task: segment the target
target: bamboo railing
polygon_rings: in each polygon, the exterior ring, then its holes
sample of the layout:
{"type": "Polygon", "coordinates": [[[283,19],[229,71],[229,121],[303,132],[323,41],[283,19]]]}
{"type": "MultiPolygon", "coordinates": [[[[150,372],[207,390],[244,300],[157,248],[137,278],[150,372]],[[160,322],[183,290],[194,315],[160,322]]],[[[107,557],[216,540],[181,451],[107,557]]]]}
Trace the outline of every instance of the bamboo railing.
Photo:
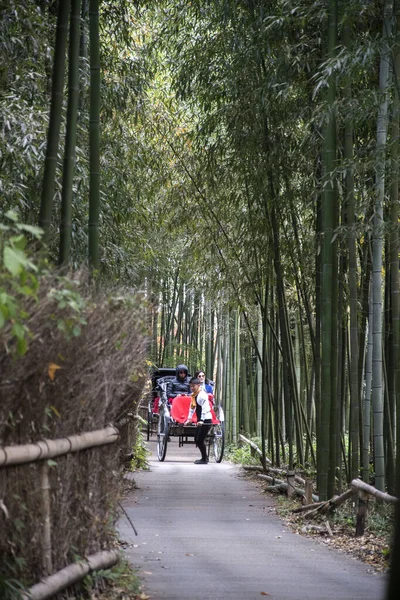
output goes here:
{"type": "Polygon", "coordinates": [[[119,432],[114,426],[110,425],[103,429],[70,436],[55,440],[47,439],[28,444],[0,447],[0,468],[6,468],[12,465],[22,465],[34,462],[43,461],[41,467],[41,506],[43,519],[42,542],[43,566],[47,576],[22,594],[23,600],[44,600],[48,598],[83,579],[87,574],[93,571],[110,567],[118,561],[119,557],[117,551],[102,551],[79,562],[72,564],[57,572],[52,574],[52,555],[50,487],[48,473],[48,459],[86,449],[110,444],[116,442],[119,438],[119,432]]]}

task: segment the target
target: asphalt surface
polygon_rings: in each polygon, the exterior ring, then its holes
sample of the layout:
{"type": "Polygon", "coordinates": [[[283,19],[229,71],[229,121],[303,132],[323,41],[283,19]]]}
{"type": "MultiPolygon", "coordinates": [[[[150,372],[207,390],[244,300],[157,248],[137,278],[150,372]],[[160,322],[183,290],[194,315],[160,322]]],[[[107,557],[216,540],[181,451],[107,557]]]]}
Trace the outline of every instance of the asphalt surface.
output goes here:
{"type": "Polygon", "coordinates": [[[168,445],[165,462],[159,462],[155,454],[155,442],[149,442],[149,448],[153,451],[150,463],[150,470],[132,474],[137,487],[124,502],[124,507],[138,532],[136,537],[126,517],[121,518],[119,526],[121,537],[127,543],[126,556],[144,583],[144,591],[154,600],[258,600],[264,596],[278,600],[323,600],[327,599],[348,600],[385,600],[385,576],[369,572],[368,566],[308,538],[289,532],[272,510],[272,500],[258,490],[254,483],[241,476],[239,468],[224,461],[220,464],[196,465],[192,462],[200,456],[195,446],[179,447],[175,437],[168,445]]]}

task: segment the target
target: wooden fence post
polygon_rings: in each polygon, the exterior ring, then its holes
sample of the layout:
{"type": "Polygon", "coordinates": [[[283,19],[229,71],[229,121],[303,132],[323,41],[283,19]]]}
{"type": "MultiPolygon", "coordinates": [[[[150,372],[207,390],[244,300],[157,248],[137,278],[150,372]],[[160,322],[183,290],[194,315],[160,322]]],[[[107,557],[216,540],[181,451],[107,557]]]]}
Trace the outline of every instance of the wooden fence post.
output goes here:
{"type": "Polygon", "coordinates": [[[313,484],[311,479],[310,478],[306,478],[305,483],[305,504],[307,505],[312,504],[313,500],[312,496],[313,488],[313,484]]]}
{"type": "Polygon", "coordinates": [[[295,472],[293,471],[287,471],[287,484],[288,482],[287,493],[288,497],[291,497],[295,492],[295,472]]]}
{"type": "Polygon", "coordinates": [[[355,532],[356,537],[360,537],[364,535],[365,527],[365,522],[367,513],[368,505],[368,493],[363,490],[359,490],[358,507],[356,523],[356,534],[355,532]]]}
{"type": "Polygon", "coordinates": [[[52,561],[51,523],[51,512],[50,489],[49,476],[48,478],[49,466],[47,461],[43,461],[40,467],[41,469],[41,491],[42,493],[41,498],[43,523],[42,540],[42,548],[43,556],[42,554],[43,568],[46,574],[47,575],[51,575],[53,570],[52,561]]]}

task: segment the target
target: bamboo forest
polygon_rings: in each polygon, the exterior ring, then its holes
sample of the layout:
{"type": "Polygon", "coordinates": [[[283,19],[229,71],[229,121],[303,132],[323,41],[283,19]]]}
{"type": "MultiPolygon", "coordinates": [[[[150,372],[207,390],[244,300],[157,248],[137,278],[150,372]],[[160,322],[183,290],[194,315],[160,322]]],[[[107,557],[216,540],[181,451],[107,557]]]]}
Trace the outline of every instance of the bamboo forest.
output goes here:
{"type": "MultiPolygon", "coordinates": [[[[159,0],[155,2],[120,0],[3,0],[0,18],[0,443],[3,447],[77,435],[119,424],[133,405],[139,407],[151,370],[184,364],[192,375],[201,368],[214,385],[215,402],[224,408],[225,446],[234,449],[243,437],[261,452],[261,463],[278,469],[299,470],[315,479],[315,490],[321,503],[344,493],[356,478],[387,495],[400,497],[400,202],[400,0],[159,0]]],[[[47,485],[58,487],[51,453],[45,470],[39,462],[23,469],[15,463],[0,470],[0,521],[7,534],[0,543],[0,597],[43,598],[23,595],[35,575],[50,575],[81,555],[103,551],[110,532],[105,524],[95,533],[82,513],[81,531],[86,528],[88,539],[56,538],[75,511],[63,514],[67,489],[83,494],[68,458],[62,458],[71,477],[51,498],[53,509],[65,523],[43,517],[44,551],[23,551],[25,539],[35,539],[35,524],[20,526],[27,488],[40,480],[42,498],[47,485]]],[[[108,474],[86,494],[95,502],[99,523],[115,520],[102,500],[113,485],[115,452],[110,445],[103,448],[108,474]]],[[[400,526],[391,557],[400,565],[400,526]]],[[[97,454],[82,466],[88,482],[97,454]]],[[[48,505],[37,496],[29,511],[48,505]]],[[[393,575],[391,599],[400,580],[393,575]]]]}

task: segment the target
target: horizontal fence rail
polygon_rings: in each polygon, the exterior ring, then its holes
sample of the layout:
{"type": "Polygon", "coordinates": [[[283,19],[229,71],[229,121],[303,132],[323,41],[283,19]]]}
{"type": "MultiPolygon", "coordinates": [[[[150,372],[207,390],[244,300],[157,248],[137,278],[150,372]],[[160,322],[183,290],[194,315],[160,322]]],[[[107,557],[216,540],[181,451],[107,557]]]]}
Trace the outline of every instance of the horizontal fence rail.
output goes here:
{"type": "Polygon", "coordinates": [[[117,563],[119,559],[119,555],[117,551],[104,551],[90,556],[86,559],[70,565],[38,583],[22,594],[22,600],[43,600],[53,597],[55,594],[64,590],[68,587],[82,580],[85,576],[94,571],[109,568],[117,563]]]}
{"type": "Polygon", "coordinates": [[[0,447],[0,467],[12,465],[18,465],[52,458],[92,447],[100,446],[116,442],[119,437],[119,432],[114,426],[110,425],[103,429],[70,436],[54,440],[47,439],[36,442],[23,445],[7,446],[0,447]]]}
{"type": "Polygon", "coordinates": [[[20,594],[23,600],[44,600],[63,590],[71,585],[80,581],[90,572],[111,567],[120,559],[117,551],[103,551],[68,566],[53,574],[51,515],[51,490],[48,473],[49,465],[45,460],[91,448],[99,447],[114,443],[120,438],[119,430],[111,424],[104,429],[81,433],[53,440],[47,439],[32,443],[8,446],[0,446],[0,467],[7,467],[13,465],[23,465],[35,462],[41,462],[40,468],[41,478],[41,511],[43,518],[43,526],[41,536],[41,547],[44,571],[49,576],[20,594]]]}

